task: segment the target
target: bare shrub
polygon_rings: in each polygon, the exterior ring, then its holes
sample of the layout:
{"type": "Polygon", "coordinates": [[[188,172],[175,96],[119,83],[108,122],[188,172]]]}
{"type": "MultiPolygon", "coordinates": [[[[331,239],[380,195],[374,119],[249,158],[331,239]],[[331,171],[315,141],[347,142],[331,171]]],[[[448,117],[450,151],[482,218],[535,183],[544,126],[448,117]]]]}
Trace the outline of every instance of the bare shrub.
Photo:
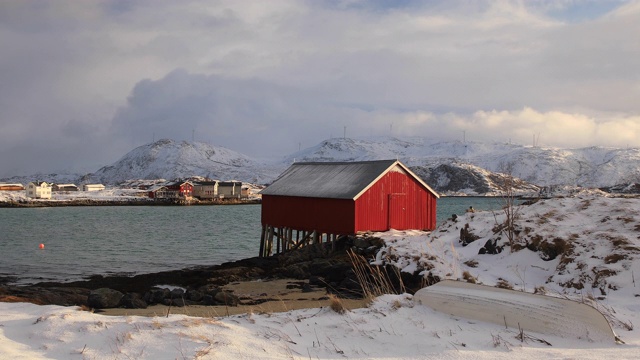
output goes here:
{"type": "Polygon", "coordinates": [[[394,278],[398,279],[397,289],[388,272],[386,267],[380,266],[372,266],[367,259],[360,255],[356,254],[352,251],[348,251],[348,255],[354,272],[363,292],[363,297],[371,299],[384,294],[400,294],[406,291],[399,269],[394,266],[391,267],[393,272],[394,278]]]}
{"type": "Polygon", "coordinates": [[[527,248],[532,251],[541,253],[541,258],[546,261],[554,260],[559,256],[571,255],[573,252],[573,242],[557,237],[550,241],[539,235],[536,235],[531,237],[527,244],[527,248]]]}
{"type": "Polygon", "coordinates": [[[496,286],[496,287],[506,289],[513,290],[513,285],[509,283],[509,282],[505,280],[500,278],[497,283],[496,286]]]}
{"type": "Polygon", "coordinates": [[[627,255],[621,254],[614,254],[616,253],[606,256],[604,259],[605,264],[611,264],[616,263],[621,260],[623,260],[627,258],[627,255]]]}
{"type": "Polygon", "coordinates": [[[472,275],[471,274],[469,271],[464,271],[462,275],[464,280],[469,283],[475,284],[476,282],[477,284],[477,278],[472,275]]]}
{"type": "Polygon", "coordinates": [[[464,262],[464,264],[468,266],[468,267],[475,268],[479,265],[478,261],[472,259],[464,262]]]}
{"type": "MultiPolygon", "coordinates": [[[[501,180],[497,185],[501,192],[502,206],[502,212],[505,217],[500,230],[506,237],[509,241],[510,251],[514,251],[513,247],[516,242],[518,233],[516,230],[516,221],[520,218],[521,206],[517,205],[517,201],[516,190],[517,180],[513,175],[514,162],[509,162],[500,166],[500,172],[504,175],[501,180]]],[[[494,218],[497,226],[499,224],[497,217],[497,213],[493,212],[494,218]]]]}

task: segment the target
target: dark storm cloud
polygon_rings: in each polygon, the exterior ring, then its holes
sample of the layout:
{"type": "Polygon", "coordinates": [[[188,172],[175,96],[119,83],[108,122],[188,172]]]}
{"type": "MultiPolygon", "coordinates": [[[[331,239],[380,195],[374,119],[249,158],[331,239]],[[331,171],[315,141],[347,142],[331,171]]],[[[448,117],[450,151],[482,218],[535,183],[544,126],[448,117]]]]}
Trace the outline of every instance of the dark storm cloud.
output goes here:
{"type": "Polygon", "coordinates": [[[309,145],[330,136],[332,126],[338,134],[337,117],[339,112],[330,104],[322,104],[323,100],[313,93],[308,91],[279,85],[256,79],[234,79],[190,73],[177,69],[158,81],[144,80],[136,85],[124,108],[120,109],[114,119],[112,131],[119,137],[138,143],[150,142],[152,137],[190,140],[195,130],[195,140],[213,143],[255,156],[282,155],[296,150],[299,141],[309,145]]]}

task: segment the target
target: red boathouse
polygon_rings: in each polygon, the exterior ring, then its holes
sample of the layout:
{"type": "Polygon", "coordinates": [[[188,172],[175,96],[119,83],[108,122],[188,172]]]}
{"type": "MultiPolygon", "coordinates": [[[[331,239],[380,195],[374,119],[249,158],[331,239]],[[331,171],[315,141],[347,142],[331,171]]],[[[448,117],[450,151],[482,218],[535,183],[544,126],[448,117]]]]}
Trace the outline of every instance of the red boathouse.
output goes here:
{"type": "Polygon", "coordinates": [[[351,235],[368,231],[378,231],[414,229],[431,230],[436,227],[436,205],[439,195],[403,164],[396,160],[384,160],[380,161],[348,162],[320,162],[294,163],[276,180],[262,192],[262,230],[260,256],[270,256],[273,252],[273,240],[276,240],[276,253],[314,243],[333,240],[342,235],[351,235]]]}

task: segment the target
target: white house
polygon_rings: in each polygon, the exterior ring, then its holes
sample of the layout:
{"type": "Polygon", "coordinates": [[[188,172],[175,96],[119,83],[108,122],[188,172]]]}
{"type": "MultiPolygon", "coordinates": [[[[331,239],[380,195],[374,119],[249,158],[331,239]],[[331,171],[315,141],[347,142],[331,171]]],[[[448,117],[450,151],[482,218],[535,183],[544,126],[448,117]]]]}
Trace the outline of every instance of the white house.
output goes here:
{"type": "Polygon", "coordinates": [[[27,185],[26,193],[27,197],[33,198],[46,199],[51,199],[51,188],[49,184],[45,182],[41,181],[35,181],[31,182],[27,185]]]}
{"type": "Polygon", "coordinates": [[[105,186],[101,184],[84,184],[83,187],[83,191],[98,191],[105,190],[105,186]]]}
{"type": "Polygon", "coordinates": [[[200,182],[194,182],[194,190],[193,194],[196,198],[203,199],[215,199],[218,195],[218,187],[219,181],[202,181],[200,182]]]}
{"type": "Polygon", "coordinates": [[[227,182],[219,182],[218,187],[218,196],[221,198],[240,198],[241,194],[242,182],[234,181],[229,181],[227,182]]]}

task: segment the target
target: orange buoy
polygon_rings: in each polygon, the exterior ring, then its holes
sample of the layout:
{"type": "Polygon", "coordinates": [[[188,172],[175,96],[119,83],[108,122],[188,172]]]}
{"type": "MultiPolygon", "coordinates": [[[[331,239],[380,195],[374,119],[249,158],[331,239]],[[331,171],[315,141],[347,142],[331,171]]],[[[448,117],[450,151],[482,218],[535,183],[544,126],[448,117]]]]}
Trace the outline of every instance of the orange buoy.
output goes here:
{"type": "Polygon", "coordinates": [[[41,243],[40,245],[39,243],[39,248],[41,249],[45,249],[43,248],[45,247],[43,243],[41,243]]]}

